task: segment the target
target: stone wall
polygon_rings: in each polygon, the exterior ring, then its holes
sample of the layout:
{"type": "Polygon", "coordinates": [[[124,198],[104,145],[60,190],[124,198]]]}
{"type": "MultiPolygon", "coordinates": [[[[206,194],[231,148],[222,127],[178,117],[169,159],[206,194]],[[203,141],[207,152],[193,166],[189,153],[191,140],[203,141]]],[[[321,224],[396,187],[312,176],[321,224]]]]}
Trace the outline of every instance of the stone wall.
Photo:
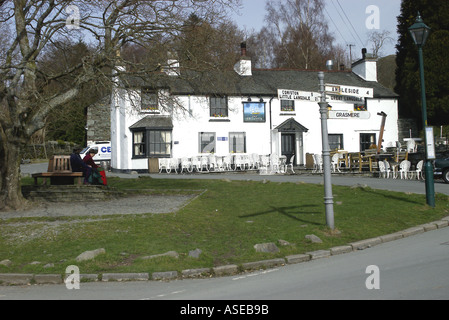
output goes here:
{"type": "Polygon", "coordinates": [[[110,127],[111,129],[110,110],[110,97],[109,95],[102,99],[98,102],[92,105],[87,108],[87,143],[95,141],[111,141],[110,127]]]}
{"type": "Polygon", "coordinates": [[[415,138],[419,137],[419,134],[417,124],[417,119],[404,118],[400,118],[399,120],[398,118],[398,132],[399,140],[402,144],[404,142],[403,138],[410,138],[410,129],[411,131],[411,138],[415,138]]]}
{"type": "Polygon", "coordinates": [[[54,155],[69,155],[73,152],[74,144],[72,143],[61,141],[48,141],[44,144],[34,144],[28,145],[22,153],[22,159],[48,159],[54,155]]]}

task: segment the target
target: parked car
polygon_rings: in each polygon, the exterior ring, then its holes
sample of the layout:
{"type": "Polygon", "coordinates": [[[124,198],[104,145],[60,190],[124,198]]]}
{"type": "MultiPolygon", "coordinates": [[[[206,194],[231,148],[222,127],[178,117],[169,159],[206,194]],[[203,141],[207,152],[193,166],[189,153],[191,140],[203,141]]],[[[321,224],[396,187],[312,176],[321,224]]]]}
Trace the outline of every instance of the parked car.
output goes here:
{"type": "Polygon", "coordinates": [[[85,158],[84,157],[90,149],[94,149],[97,150],[97,154],[93,158],[96,163],[99,164],[104,161],[110,162],[111,160],[111,142],[109,141],[95,141],[94,143],[89,145],[83,149],[80,153],[81,158],[85,158]]]}
{"type": "Polygon", "coordinates": [[[445,183],[449,183],[449,156],[446,154],[445,156],[437,157],[434,162],[434,175],[437,176],[442,176],[443,179],[445,183]]]}

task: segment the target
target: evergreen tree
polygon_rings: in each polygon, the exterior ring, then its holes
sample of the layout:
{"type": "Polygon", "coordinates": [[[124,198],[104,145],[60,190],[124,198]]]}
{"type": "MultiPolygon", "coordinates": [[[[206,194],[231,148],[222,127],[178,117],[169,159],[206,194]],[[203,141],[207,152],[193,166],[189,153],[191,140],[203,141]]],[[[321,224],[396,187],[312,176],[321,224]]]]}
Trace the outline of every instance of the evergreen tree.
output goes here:
{"type": "Polygon", "coordinates": [[[425,24],[431,28],[431,33],[423,49],[427,106],[428,125],[442,125],[448,123],[449,115],[449,60],[447,56],[449,49],[449,0],[403,0],[401,4],[401,13],[398,19],[398,29],[399,37],[397,47],[397,57],[396,86],[395,90],[400,96],[399,111],[400,117],[408,117],[417,119],[418,125],[422,126],[421,97],[421,92],[419,68],[418,50],[409,33],[408,28],[413,25],[419,11],[425,24]]]}

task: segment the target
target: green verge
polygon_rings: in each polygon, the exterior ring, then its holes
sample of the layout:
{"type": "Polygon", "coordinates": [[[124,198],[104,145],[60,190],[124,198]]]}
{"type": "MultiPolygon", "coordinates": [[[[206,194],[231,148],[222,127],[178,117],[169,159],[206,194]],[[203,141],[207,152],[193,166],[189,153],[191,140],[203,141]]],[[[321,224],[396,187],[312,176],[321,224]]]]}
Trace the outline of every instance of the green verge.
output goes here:
{"type": "MultiPolygon", "coordinates": [[[[94,217],[20,218],[0,220],[0,261],[8,259],[12,262],[9,266],[0,265],[0,273],[64,273],[67,265],[77,265],[82,273],[181,271],[186,269],[203,268],[278,258],[332,247],[399,231],[411,227],[440,219],[449,214],[448,196],[436,194],[436,207],[432,208],[426,205],[425,195],[408,194],[361,187],[349,187],[333,186],[336,233],[326,227],[323,199],[324,185],[244,181],[155,179],[147,178],[128,179],[108,178],[108,185],[119,190],[151,190],[156,194],[184,194],[193,192],[199,195],[177,212],[164,214],[115,215],[94,217]],[[103,247],[107,252],[90,261],[78,262],[74,259],[82,252],[103,247]],[[254,244],[272,242],[279,246],[280,252],[271,254],[255,252],[254,244]],[[164,253],[170,251],[179,252],[179,258],[166,257],[142,259],[146,256],[164,253]],[[313,243],[304,237],[313,233],[322,239],[323,243],[313,243]],[[199,258],[188,257],[188,252],[199,248],[202,252],[199,258]],[[278,244],[279,240],[289,241],[290,245],[282,246],[278,244]]],[[[24,184],[33,182],[24,178],[24,184]]]]}

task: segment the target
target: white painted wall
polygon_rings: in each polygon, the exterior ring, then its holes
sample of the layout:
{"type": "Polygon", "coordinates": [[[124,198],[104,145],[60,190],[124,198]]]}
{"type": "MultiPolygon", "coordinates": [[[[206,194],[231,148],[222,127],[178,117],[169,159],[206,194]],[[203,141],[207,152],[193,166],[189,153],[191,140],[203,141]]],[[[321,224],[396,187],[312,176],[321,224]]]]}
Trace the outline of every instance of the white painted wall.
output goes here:
{"type": "MultiPolygon", "coordinates": [[[[218,122],[209,116],[209,101],[207,96],[179,96],[177,102],[184,107],[170,111],[170,107],[160,114],[171,114],[173,119],[172,146],[172,157],[178,158],[195,156],[199,154],[199,132],[214,132],[216,136],[216,154],[222,156],[229,154],[229,141],[217,141],[217,137],[229,137],[229,132],[246,132],[246,143],[247,153],[270,154],[271,152],[281,154],[280,145],[280,133],[273,129],[291,117],[309,130],[302,134],[303,152],[301,158],[299,152],[301,133],[296,135],[297,156],[295,160],[296,164],[305,164],[305,153],[322,153],[321,134],[321,124],[318,104],[314,102],[297,101],[295,111],[291,113],[280,112],[280,102],[277,97],[272,99],[270,109],[270,99],[264,98],[266,105],[266,121],[262,123],[244,123],[243,118],[243,103],[249,97],[229,97],[229,109],[228,118],[220,119],[229,121],[218,122]]],[[[139,112],[138,108],[140,96],[137,91],[133,98],[129,95],[117,94],[111,108],[111,120],[112,168],[120,170],[148,170],[148,159],[132,159],[132,134],[129,127],[149,114],[139,112]]],[[[384,146],[389,142],[394,142],[398,140],[397,113],[397,101],[393,99],[367,99],[367,109],[370,116],[365,119],[328,119],[328,134],[343,134],[344,140],[344,149],[350,152],[359,152],[360,140],[360,133],[375,133],[377,142],[382,118],[376,114],[382,111],[387,114],[386,124],[384,134],[384,146]]],[[[353,104],[333,104],[333,110],[353,111],[353,104]]],[[[258,101],[259,97],[251,97],[254,101],[258,101]]]]}

